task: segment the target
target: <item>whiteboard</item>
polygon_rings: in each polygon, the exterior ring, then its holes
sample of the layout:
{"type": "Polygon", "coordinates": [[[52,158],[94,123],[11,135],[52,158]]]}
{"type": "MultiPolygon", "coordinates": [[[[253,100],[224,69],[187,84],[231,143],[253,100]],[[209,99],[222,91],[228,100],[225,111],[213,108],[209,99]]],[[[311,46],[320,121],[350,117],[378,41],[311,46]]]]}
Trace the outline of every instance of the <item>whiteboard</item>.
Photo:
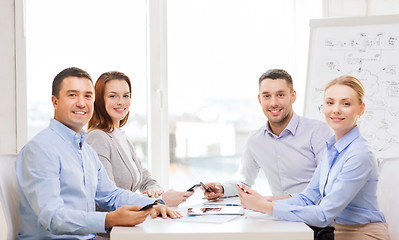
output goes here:
{"type": "Polygon", "coordinates": [[[310,39],[309,54],[304,115],[311,118],[324,120],[321,110],[324,88],[327,82],[342,75],[351,75],[359,79],[365,87],[365,99],[366,109],[364,114],[359,121],[359,127],[362,135],[368,140],[376,154],[378,158],[399,157],[399,15],[391,15],[389,16],[382,16],[310,20],[310,39]]]}

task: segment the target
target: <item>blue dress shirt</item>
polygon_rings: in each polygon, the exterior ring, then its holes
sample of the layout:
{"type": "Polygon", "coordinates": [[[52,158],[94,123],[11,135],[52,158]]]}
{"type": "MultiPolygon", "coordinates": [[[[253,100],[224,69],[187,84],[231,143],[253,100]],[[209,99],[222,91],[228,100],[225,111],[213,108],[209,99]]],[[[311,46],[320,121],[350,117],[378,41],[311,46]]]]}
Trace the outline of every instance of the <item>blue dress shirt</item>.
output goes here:
{"type": "Polygon", "coordinates": [[[367,142],[361,135],[357,126],[336,142],[334,136],[327,141],[327,148],[323,155],[322,160],[308,186],[299,196],[284,200],[276,201],[274,205],[273,216],[282,219],[292,221],[302,221],[313,226],[324,227],[330,225],[334,222],[347,225],[364,224],[375,222],[385,222],[385,218],[382,212],[379,211],[376,193],[378,180],[377,165],[373,154],[367,142]]]}
{"type": "Polygon", "coordinates": [[[19,239],[90,239],[95,237],[95,232],[105,232],[105,224],[106,212],[96,212],[96,203],[103,209],[114,210],[124,205],[146,205],[155,201],[156,199],[151,199],[139,194],[117,188],[109,179],[95,151],[84,141],[87,135],[83,129],[80,135],[56,120],[52,119],[49,127],[38,134],[20,151],[16,163],[16,170],[19,188],[20,201],[21,227],[19,235],[19,239]]]}
{"type": "Polygon", "coordinates": [[[268,123],[257,130],[250,133],[248,139],[238,172],[235,177],[235,180],[229,181],[223,184],[225,196],[237,195],[237,191],[234,184],[241,182],[249,186],[253,185],[260,169],[262,169],[268,181],[273,195],[276,196],[287,194],[296,195],[303,191],[310,181],[316,168],[319,163],[322,153],[325,147],[324,143],[333,134],[326,123],[319,121],[299,116],[294,113],[287,127],[277,136],[271,130],[268,123]]]}

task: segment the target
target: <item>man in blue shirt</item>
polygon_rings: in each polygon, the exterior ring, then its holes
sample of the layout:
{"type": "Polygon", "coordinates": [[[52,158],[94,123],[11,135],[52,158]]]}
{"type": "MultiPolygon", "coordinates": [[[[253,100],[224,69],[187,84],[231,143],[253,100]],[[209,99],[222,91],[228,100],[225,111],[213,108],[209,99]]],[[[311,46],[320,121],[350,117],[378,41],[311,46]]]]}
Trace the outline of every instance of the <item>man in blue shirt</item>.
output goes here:
{"type": "Polygon", "coordinates": [[[106,232],[106,229],[117,225],[121,226],[133,226],[144,221],[149,214],[155,217],[160,214],[165,218],[168,214],[171,218],[181,217],[180,213],[173,211],[161,204],[144,211],[140,211],[141,206],[149,205],[159,200],[118,188],[109,179],[96,153],[85,141],[87,134],[82,128],[89,120],[93,114],[94,91],[92,80],[89,74],[78,68],[67,68],[58,74],[53,81],[52,100],[55,112],[49,127],[38,134],[20,151],[16,164],[16,168],[20,198],[21,229],[19,235],[19,239],[92,239],[96,237],[95,232],[106,232]],[[96,212],[96,203],[103,209],[107,209],[111,212],[96,212]]]}
{"type": "Polygon", "coordinates": [[[324,142],[333,134],[328,126],[323,122],[302,117],[295,114],[291,105],[296,101],[296,92],[293,88],[293,82],[291,76],[285,70],[279,69],[271,69],[263,74],[259,79],[259,90],[258,99],[264,113],[268,120],[266,125],[250,133],[248,139],[239,169],[234,180],[226,182],[223,185],[219,183],[207,183],[215,192],[204,192],[208,198],[215,198],[223,196],[230,196],[238,194],[234,184],[244,184],[248,186],[253,185],[260,169],[262,169],[266,176],[272,192],[273,197],[267,197],[268,200],[273,200],[286,198],[299,193],[307,186],[320,160],[320,157],[325,147],[324,142]]]}

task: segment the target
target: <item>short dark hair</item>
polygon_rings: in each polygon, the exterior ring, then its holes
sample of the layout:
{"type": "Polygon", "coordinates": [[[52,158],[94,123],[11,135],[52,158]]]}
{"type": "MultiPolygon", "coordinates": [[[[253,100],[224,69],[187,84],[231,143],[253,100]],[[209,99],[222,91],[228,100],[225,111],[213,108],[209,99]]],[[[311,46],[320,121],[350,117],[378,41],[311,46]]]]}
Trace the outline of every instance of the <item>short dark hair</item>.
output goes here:
{"type": "Polygon", "coordinates": [[[58,98],[61,87],[62,82],[65,78],[70,77],[86,78],[90,80],[92,83],[92,79],[90,75],[85,71],[79,68],[75,67],[71,67],[63,70],[59,73],[56,76],[53,81],[52,86],[52,95],[53,95],[58,98]]]}
{"type": "Polygon", "coordinates": [[[264,79],[282,79],[286,80],[289,87],[292,92],[293,90],[293,83],[291,75],[289,73],[282,69],[271,69],[264,73],[263,73],[259,79],[259,86],[264,79]]]}

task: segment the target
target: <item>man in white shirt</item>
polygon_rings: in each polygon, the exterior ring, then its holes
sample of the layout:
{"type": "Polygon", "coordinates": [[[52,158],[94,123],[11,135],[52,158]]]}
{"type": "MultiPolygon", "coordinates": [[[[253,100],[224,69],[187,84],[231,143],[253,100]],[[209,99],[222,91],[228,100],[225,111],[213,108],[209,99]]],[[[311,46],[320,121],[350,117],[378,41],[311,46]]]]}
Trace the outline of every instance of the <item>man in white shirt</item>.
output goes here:
{"type": "Polygon", "coordinates": [[[325,142],[332,134],[326,123],[320,121],[308,119],[297,115],[293,112],[292,105],[296,99],[296,93],[293,87],[292,77],[285,70],[279,69],[272,69],[262,74],[259,80],[259,90],[258,99],[264,113],[268,120],[266,125],[254,131],[249,134],[248,141],[241,162],[239,169],[234,180],[223,183],[206,183],[214,192],[205,192],[205,196],[209,199],[218,198],[224,196],[233,196],[238,194],[234,184],[244,184],[248,186],[253,185],[260,169],[264,171],[270,186],[273,196],[267,199],[271,200],[284,199],[301,192],[308,184],[319,162],[320,157],[325,147],[325,142]]]}

